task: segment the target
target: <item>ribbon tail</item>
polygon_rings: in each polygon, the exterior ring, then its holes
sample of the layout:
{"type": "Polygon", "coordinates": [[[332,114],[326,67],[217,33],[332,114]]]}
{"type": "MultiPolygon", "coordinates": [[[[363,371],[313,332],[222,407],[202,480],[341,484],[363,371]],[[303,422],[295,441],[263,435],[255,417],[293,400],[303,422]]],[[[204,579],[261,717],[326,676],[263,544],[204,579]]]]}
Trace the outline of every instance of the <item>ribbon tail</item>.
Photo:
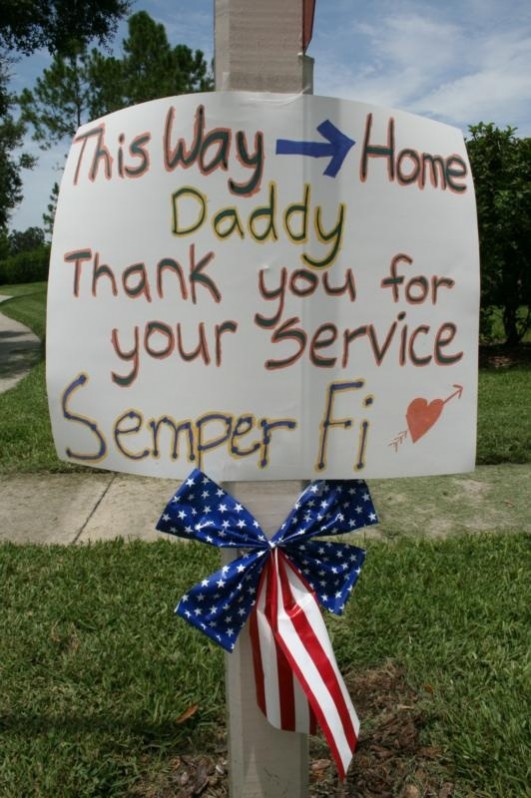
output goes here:
{"type": "Polygon", "coordinates": [[[317,727],[315,715],[304,691],[295,675],[287,657],[276,639],[276,620],[269,609],[276,604],[277,585],[274,575],[274,571],[269,560],[263,571],[257,597],[257,601],[249,620],[249,627],[252,646],[257,702],[259,707],[271,725],[278,729],[314,735],[317,727]]]}
{"type": "Polygon", "coordinates": [[[271,565],[270,581],[276,582],[276,588],[271,590],[272,608],[276,620],[275,639],[289,663],[321,727],[336,762],[340,778],[344,779],[356,748],[359,731],[359,721],[345,684],[339,671],[323,618],[315,596],[308,588],[303,578],[284,555],[276,549],[271,565]]]}

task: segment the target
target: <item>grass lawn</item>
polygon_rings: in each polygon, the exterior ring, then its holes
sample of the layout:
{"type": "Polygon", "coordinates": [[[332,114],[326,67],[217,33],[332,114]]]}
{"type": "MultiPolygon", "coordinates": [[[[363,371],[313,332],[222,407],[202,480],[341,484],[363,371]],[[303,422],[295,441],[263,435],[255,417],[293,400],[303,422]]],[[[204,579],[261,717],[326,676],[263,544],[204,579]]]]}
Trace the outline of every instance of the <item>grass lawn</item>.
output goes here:
{"type": "Polygon", "coordinates": [[[45,336],[47,282],[43,282],[15,285],[0,285],[0,293],[14,298],[2,303],[1,312],[31,328],[42,341],[45,336]]]}
{"type": "MultiPolygon", "coordinates": [[[[3,632],[0,642],[0,795],[4,798],[89,798],[181,795],[170,778],[179,758],[194,751],[213,753],[224,741],[223,655],[197,632],[172,614],[173,605],[185,589],[217,567],[217,553],[199,545],[113,542],[84,547],[0,546],[0,614],[3,632]]],[[[370,668],[392,666],[404,673],[409,696],[402,704],[414,702],[416,718],[421,718],[423,751],[431,751],[432,783],[454,783],[453,798],[521,798],[525,795],[528,742],[525,671],[528,627],[526,556],[529,548],[524,536],[516,535],[370,545],[364,574],[344,617],[329,622],[337,657],[344,674],[360,675],[370,668]]],[[[409,753],[409,763],[395,789],[419,779],[418,760],[409,753]]],[[[365,709],[361,725],[368,735],[376,717],[365,709]]],[[[350,783],[348,795],[365,796],[350,783]]],[[[353,697],[361,711],[364,696],[353,697]]],[[[362,736],[359,758],[366,755],[362,736]]]]}
{"type": "MultiPolygon", "coordinates": [[[[218,567],[218,554],[204,546],[113,542],[83,547],[0,546],[0,798],[175,798],[193,794],[190,786],[181,788],[179,765],[199,752],[219,757],[224,745],[223,660],[221,653],[171,612],[185,589],[218,567]]],[[[406,784],[419,786],[419,796],[451,795],[455,798],[522,798],[527,795],[529,738],[526,669],[529,621],[529,543],[525,536],[517,533],[416,541],[369,542],[367,565],[344,618],[328,620],[335,651],[361,715],[363,733],[357,758],[343,796],[402,795],[406,784]],[[376,693],[387,703],[380,711],[366,699],[375,674],[401,674],[394,691],[382,684],[376,693]],[[374,772],[379,779],[390,763],[401,762],[386,790],[367,787],[367,774],[374,772]],[[414,727],[420,741],[415,746],[403,735],[414,727]],[[377,745],[369,745],[373,732],[377,745]]],[[[531,370],[521,367],[480,371],[478,463],[531,461],[531,370]]],[[[45,392],[43,362],[14,389],[0,396],[0,473],[83,470],[57,460],[52,442],[45,392]]],[[[15,296],[0,309],[44,335],[46,284],[0,287],[0,292],[15,296]]],[[[314,785],[310,796],[333,796],[336,788],[314,785]]],[[[225,784],[200,793],[210,798],[227,795],[225,784]]],[[[318,743],[316,759],[329,756],[318,743]]]]}
{"type": "Polygon", "coordinates": [[[506,462],[517,463],[531,462],[531,368],[522,367],[518,368],[486,369],[480,371],[479,380],[478,424],[478,437],[477,460],[478,464],[490,464],[506,462]]]}
{"type": "MultiPolygon", "coordinates": [[[[505,337],[505,330],[503,320],[503,312],[501,308],[492,307],[491,310],[491,331],[490,340],[494,343],[499,343],[504,341],[505,337]]],[[[528,309],[525,305],[518,309],[517,317],[519,325],[523,323],[527,317],[528,309]]],[[[523,341],[527,342],[531,342],[531,329],[524,334],[523,341]]]]}
{"type": "MultiPolygon", "coordinates": [[[[531,461],[531,368],[520,367],[494,370],[480,370],[478,437],[477,464],[490,464],[503,462],[526,463],[531,461]]],[[[0,396],[0,473],[29,473],[42,471],[59,472],[84,469],[58,460],[52,441],[45,390],[44,364],[42,363],[14,389],[0,396]]],[[[42,338],[45,331],[46,282],[24,285],[0,286],[0,293],[13,295],[14,299],[2,304],[2,312],[28,325],[42,338]]]]}

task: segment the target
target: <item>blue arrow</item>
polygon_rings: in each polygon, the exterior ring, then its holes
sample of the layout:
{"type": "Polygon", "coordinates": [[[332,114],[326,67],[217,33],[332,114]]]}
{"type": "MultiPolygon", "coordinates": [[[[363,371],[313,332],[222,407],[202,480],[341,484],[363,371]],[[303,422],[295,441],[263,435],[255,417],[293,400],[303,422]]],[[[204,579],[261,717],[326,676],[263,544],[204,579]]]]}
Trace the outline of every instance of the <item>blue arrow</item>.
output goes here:
{"type": "Polygon", "coordinates": [[[326,120],[317,127],[317,130],[328,142],[301,142],[282,139],[278,139],[276,145],[276,154],[288,155],[292,154],[309,156],[317,158],[324,157],[330,157],[330,161],[324,172],[326,176],[336,177],[348,152],[356,142],[340,132],[330,120],[326,120]]]}

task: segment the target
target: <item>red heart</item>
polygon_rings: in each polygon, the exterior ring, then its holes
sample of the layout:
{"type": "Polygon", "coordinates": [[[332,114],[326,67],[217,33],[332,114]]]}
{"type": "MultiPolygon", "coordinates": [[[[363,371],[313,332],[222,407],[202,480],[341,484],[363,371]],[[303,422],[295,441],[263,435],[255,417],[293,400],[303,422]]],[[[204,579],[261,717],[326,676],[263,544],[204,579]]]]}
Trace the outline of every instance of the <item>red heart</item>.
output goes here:
{"type": "Polygon", "coordinates": [[[444,401],[440,399],[436,399],[429,403],[423,398],[416,398],[409,404],[406,414],[406,419],[413,443],[423,436],[437,421],[442,411],[444,405],[444,401]]]}

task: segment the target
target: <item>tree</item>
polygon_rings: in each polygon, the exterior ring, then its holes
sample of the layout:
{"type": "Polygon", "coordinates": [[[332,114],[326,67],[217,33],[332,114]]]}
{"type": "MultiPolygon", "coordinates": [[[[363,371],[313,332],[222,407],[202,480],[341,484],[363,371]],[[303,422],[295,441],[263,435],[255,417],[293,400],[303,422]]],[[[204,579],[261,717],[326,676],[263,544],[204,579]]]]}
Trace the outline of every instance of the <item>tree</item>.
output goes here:
{"type": "Polygon", "coordinates": [[[129,34],[123,43],[123,58],[107,56],[95,49],[89,53],[85,47],[71,48],[69,55],[56,54],[50,66],[37,81],[33,90],[25,89],[19,98],[24,120],[33,126],[33,137],[45,149],[65,138],[72,138],[80,124],[124,107],[165,96],[212,89],[213,85],[202,51],[194,52],[185,45],[170,46],[164,26],[154,21],[147,12],[142,11],[131,16],[128,22],[129,34]]]}
{"type": "MultiPolygon", "coordinates": [[[[198,50],[194,51],[182,44],[173,46],[169,43],[164,26],[154,21],[147,12],[141,11],[128,19],[128,36],[123,42],[123,54],[121,58],[106,55],[95,48],[89,52],[86,46],[71,43],[69,53],[56,53],[49,68],[37,80],[32,90],[24,89],[19,99],[23,120],[33,127],[33,137],[44,150],[66,139],[72,139],[79,126],[92,119],[131,105],[165,96],[213,89],[213,81],[202,52],[198,50]]],[[[43,216],[47,232],[52,230],[55,204],[53,196],[47,213],[43,216]]]]}
{"type": "Polygon", "coordinates": [[[41,228],[33,226],[23,231],[16,230],[11,232],[8,237],[9,249],[9,255],[13,256],[23,252],[28,252],[40,248],[45,242],[44,232],[41,228]]]}
{"type": "Polygon", "coordinates": [[[91,40],[96,39],[103,45],[114,33],[119,20],[129,10],[130,0],[26,0],[2,0],[0,19],[0,230],[6,226],[11,212],[22,198],[22,185],[21,170],[32,166],[36,160],[25,154],[14,156],[13,151],[21,145],[25,128],[24,123],[13,116],[14,99],[7,89],[8,65],[13,62],[15,53],[29,54],[42,47],[53,53],[72,55],[73,51],[87,45],[91,40]]]}
{"type": "Polygon", "coordinates": [[[14,155],[14,153],[22,144],[24,136],[24,124],[20,121],[15,120],[11,111],[14,99],[7,89],[8,72],[7,67],[8,61],[0,52],[0,231],[4,230],[7,226],[11,212],[22,199],[22,178],[20,173],[22,169],[31,169],[34,163],[34,159],[25,153],[14,155]]]}
{"type": "Polygon", "coordinates": [[[517,138],[516,129],[511,127],[501,130],[491,123],[481,123],[469,127],[471,137],[466,143],[475,185],[479,231],[482,274],[482,332],[489,332],[495,307],[502,309],[507,344],[516,345],[531,325],[531,138],[517,138]]]}
{"type": "Polygon", "coordinates": [[[67,57],[60,54],[55,55],[49,68],[44,70],[42,77],[38,78],[33,91],[25,88],[18,99],[24,121],[33,126],[33,139],[39,143],[41,149],[48,149],[65,138],[72,138],[80,125],[85,122],[91,111],[91,88],[88,78],[87,53],[80,47],[72,47],[67,57]]]}
{"type": "Polygon", "coordinates": [[[115,110],[161,97],[213,90],[213,80],[201,50],[194,51],[182,44],[171,47],[163,25],[154,21],[147,12],[142,11],[132,15],[128,21],[128,36],[123,43],[123,57],[119,59],[106,57],[94,49],[91,54],[89,69],[90,81],[93,93],[93,116],[100,116],[115,110]]]}
{"type": "Polygon", "coordinates": [[[11,112],[13,99],[7,90],[7,69],[0,56],[0,231],[6,228],[11,211],[22,198],[22,180],[20,172],[24,168],[32,168],[35,159],[24,153],[16,157],[12,152],[22,145],[24,133],[24,126],[22,122],[15,120],[11,112]]]}
{"type": "Polygon", "coordinates": [[[118,22],[129,10],[131,0],[61,0],[2,0],[2,13],[0,19],[0,44],[8,50],[15,50],[27,55],[40,48],[46,48],[52,53],[69,53],[73,41],[76,46],[88,44],[91,40],[96,39],[102,44],[109,40],[115,34],[118,22]]]}
{"type": "Polygon", "coordinates": [[[214,86],[202,52],[198,50],[194,52],[185,45],[181,44],[172,48],[168,41],[164,26],[155,22],[146,11],[140,11],[129,19],[129,36],[123,42],[124,105],[134,104],[161,97],[201,91],[210,91],[214,86]]]}
{"type": "Polygon", "coordinates": [[[0,229],[0,262],[4,260],[9,257],[10,250],[7,229],[0,229]]]}
{"type": "Polygon", "coordinates": [[[59,185],[56,181],[52,188],[46,212],[42,215],[45,233],[49,240],[51,240],[53,233],[53,229],[59,193],[59,185]]]}

